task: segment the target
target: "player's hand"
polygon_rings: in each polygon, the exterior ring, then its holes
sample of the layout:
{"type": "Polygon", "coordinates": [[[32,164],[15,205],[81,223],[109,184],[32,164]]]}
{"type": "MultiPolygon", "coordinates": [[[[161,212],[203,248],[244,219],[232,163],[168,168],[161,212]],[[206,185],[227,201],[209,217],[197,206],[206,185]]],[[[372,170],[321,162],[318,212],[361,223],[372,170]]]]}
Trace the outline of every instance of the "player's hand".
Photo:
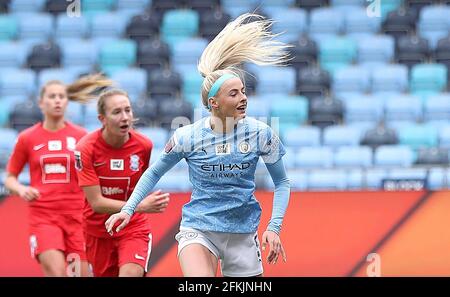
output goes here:
{"type": "Polygon", "coordinates": [[[20,197],[26,201],[31,201],[38,198],[40,195],[39,191],[36,189],[32,187],[27,186],[23,186],[19,189],[18,193],[20,197]]]}
{"type": "Polygon", "coordinates": [[[148,213],[160,213],[164,212],[167,207],[169,202],[169,198],[170,194],[168,193],[164,193],[163,194],[161,190],[159,190],[152,193],[139,203],[136,209],[137,212],[148,213]]]}
{"type": "Polygon", "coordinates": [[[117,233],[125,227],[129,222],[131,218],[132,217],[128,214],[124,212],[121,212],[111,215],[105,223],[105,227],[107,232],[112,236],[113,234],[113,228],[116,223],[118,222],[121,224],[115,229],[116,233],[117,233]]]}
{"type": "Polygon", "coordinates": [[[262,240],[262,246],[263,252],[266,248],[268,244],[269,246],[269,253],[267,257],[267,262],[270,264],[276,264],[277,261],[280,253],[282,257],[284,262],[286,262],[287,261],[285,252],[278,234],[272,231],[267,230],[263,233],[262,240]]]}

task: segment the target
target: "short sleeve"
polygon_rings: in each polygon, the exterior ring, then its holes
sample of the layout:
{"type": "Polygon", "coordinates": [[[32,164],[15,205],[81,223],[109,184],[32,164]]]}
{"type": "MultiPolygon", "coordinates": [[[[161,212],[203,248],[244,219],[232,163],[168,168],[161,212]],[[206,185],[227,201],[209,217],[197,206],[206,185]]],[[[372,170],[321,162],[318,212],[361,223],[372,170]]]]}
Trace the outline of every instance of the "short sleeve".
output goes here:
{"type": "Polygon", "coordinates": [[[271,127],[268,126],[261,130],[260,131],[259,135],[260,147],[260,155],[266,164],[271,164],[275,163],[281,159],[286,152],[284,147],[279,137],[273,130],[271,127]]]}
{"type": "Polygon", "coordinates": [[[75,166],[77,173],[79,186],[91,186],[100,184],[98,177],[94,169],[93,164],[92,155],[92,151],[86,143],[77,145],[75,152],[74,150],[75,162],[75,166]]]}
{"type": "Polygon", "coordinates": [[[29,158],[29,154],[27,148],[26,140],[24,139],[23,135],[19,135],[17,139],[16,143],[9,160],[7,166],[7,172],[8,172],[16,176],[18,176],[27,162],[29,158]]]}

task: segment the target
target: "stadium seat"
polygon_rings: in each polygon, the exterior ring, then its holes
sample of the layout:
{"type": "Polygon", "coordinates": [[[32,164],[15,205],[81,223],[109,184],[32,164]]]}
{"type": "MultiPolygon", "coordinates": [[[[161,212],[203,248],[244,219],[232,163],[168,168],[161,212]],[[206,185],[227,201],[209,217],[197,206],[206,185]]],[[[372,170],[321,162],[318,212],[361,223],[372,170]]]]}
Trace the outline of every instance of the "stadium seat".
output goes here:
{"type": "Polygon", "coordinates": [[[314,97],[327,95],[330,88],[331,81],[330,76],[328,72],[316,66],[304,68],[299,70],[297,83],[296,86],[298,94],[308,97],[309,99],[313,99],[314,97]]]}
{"type": "MultiPolygon", "coordinates": [[[[420,11],[423,7],[428,6],[434,4],[434,2],[438,2],[440,1],[429,0],[406,0],[405,2],[405,6],[416,12],[420,12],[420,11]]],[[[442,1],[440,2],[443,2],[444,4],[445,1],[446,0],[442,1]]]]}
{"type": "Polygon", "coordinates": [[[17,139],[17,131],[13,129],[9,128],[1,128],[0,126],[0,168],[5,168],[7,163],[7,159],[6,157],[10,155],[13,149],[17,139]]]}
{"type": "MultiPolygon", "coordinates": [[[[288,173],[291,189],[291,190],[298,191],[303,191],[307,190],[307,183],[308,175],[306,172],[302,171],[289,171],[288,173]]],[[[265,189],[269,190],[270,189],[274,190],[273,182],[270,176],[271,175],[265,175],[265,189]]]]}
{"type": "Polygon", "coordinates": [[[84,69],[91,69],[93,65],[97,64],[99,50],[95,43],[90,40],[78,39],[79,40],[65,41],[59,44],[62,51],[62,65],[65,67],[84,69]]]}
{"type": "Polygon", "coordinates": [[[271,118],[278,118],[281,126],[288,123],[293,124],[297,126],[305,123],[308,118],[308,101],[306,97],[300,96],[274,96],[271,106],[271,118]]]}
{"type": "Polygon", "coordinates": [[[159,127],[148,127],[146,128],[139,128],[137,131],[143,134],[149,138],[152,142],[154,147],[164,147],[168,140],[169,136],[169,134],[167,130],[159,127]]]}
{"type": "Polygon", "coordinates": [[[442,64],[418,64],[413,66],[411,70],[411,77],[410,88],[411,92],[418,95],[427,94],[434,94],[442,91],[446,88],[447,82],[447,68],[442,64]]]}
{"type": "Polygon", "coordinates": [[[129,19],[129,15],[118,12],[108,12],[96,15],[92,17],[90,32],[92,38],[120,38],[124,35],[129,19]]]}
{"type": "Polygon", "coordinates": [[[77,77],[76,73],[66,69],[67,68],[56,68],[52,69],[45,69],[39,72],[37,82],[38,80],[38,85],[37,85],[39,89],[47,82],[53,80],[58,80],[63,82],[64,83],[69,84],[73,82],[77,79],[77,77]]]}
{"type": "Polygon", "coordinates": [[[299,168],[331,168],[333,165],[333,152],[331,148],[327,147],[301,147],[298,152],[296,158],[296,166],[299,168]]]}
{"type": "Polygon", "coordinates": [[[398,137],[396,131],[390,128],[383,125],[377,125],[376,127],[368,130],[363,136],[361,141],[361,145],[370,146],[373,150],[380,146],[387,145],[395,145],[399,143],[398,137]]]}
{"type": "Polygon", "coordinates": [[[398,38],[396,49],[396,62],[407,65],[410,68],[415,65],[420,63],[424,63],[428,59],[430,51],[429,46],[428,40],[424,38],[414,35],[406,35],[398,38]]]}
{"type": "Polygon", "coordinates": [[[341,6],[343,9],[345,21],[345,28],[344,30],[349,37],[358,39],[378,33],[380,26],[380,18],[373,17],[369,17],[367,14],[366,8],[360,4],[359,8],[357,5],[355,9],[351,9],[347,6],[341,6]]]}
{"type": "Polygon", "coordinates": [[[183,69],[190,68],[194,67],[195,68],[200,57],[206,47],[208,43],[206,39],[196,37],[194,38],[188,38],[179,42],[174,45],[172,55],[171,63],[174,70],[179,72],[183,72],[183,69]]]}
{"type": "Polygon", "coordinates": [[[447,166],[449,163],[449,150],[444,148],[432,147],[428,148],[422,148],[418,149],[417,154],[417,158],[415,164],[420,165],[436,165],[447,166]]]}
{"type": "Polygon", "coordinates": [[[24,65],[27,55],[28,50],[26,45],[21,42],[4,41],[6,42],[0,42],[0,74],[4,70],[8,68],[20,68],[24,65]]]}
{"type": "Polygon", "coordinates": [[[389,13],[385,19],[382,24],[382,31],[386,34],[391,35],[397,39],[401,36],[407,35],[415,31],[417,14],[414,10],[401,7],[398,9],[389,13]]]}
{"type": "Polygon", "coordinates": [[[126,68],[126,69],[115,72],[111,77],[112,80],[118,83],[119,87],[127,92],[129,96],[130,101],[136,101],[145,96],[147,89],[147,74],[145,70],[137,68],[126,68]]]}
{"type": "Polygon", "coordinates": [[[417,97],[412,95],[401,95],[399,96],[393,97],[385,102],[385,117],[386,121],[410,121],[414,122],[420,120],[422,117],[422,104],[421,99],[417,97]]]}
{"type": "Polygon", "coordinates": [[[27,63],[28,67],[37,72],[41,71],[42,69],[49,68],[54,68],[60,66],[62,57],[61,56],[61,51],[58,45],[50,42],[39,44],[34,46],[30,54],[27,59],[27,63]]]}
{"type": "Polygon", "coordinates": [[[56,23],[55,38],[58,40],[62,40],[70,38],[75,39],[80,39],[84,38],[88,36],[89,28],[89,24],[87,19],[83,17],[70,17],[66,15],[62,14],[56,17],[56,23]]]}
{"type": "Polygon", "coordinates": [[[337,125],[342,122],[344,112],[344,108],[343,104],[341,100],[330,97],[317,97],[310,101],[309,118],[309,122],[313,125],[323,128],[332,125],[337,125]]]}
{"type": "Polygon", "coordinates": [[[352,40],[347,37],[334,37],[322,41],[319,45],[319,59],[322,68],[328,71],[332,74],[337,70],[346,66],[352,63],[356,57],[357,51],[356,43],[352,40]]]}
{"type": "MultiPolygon", "coordinates": [[[[288,62],[298,71],[307,67],[313,66],[317,59],[318,51],[316,43],[305,35],[303,35],[292,41],[290,43],[293,47],[289,49],[292,60],[288,62]]],[[[298,74],[297,76],[297,82],[298,80],[298,74]]]]}
{"type": "Polygon", "coordinates": [[[178,0],[152,0],[151,3],[151,9],[157,13],[158,14],[163,15],[168,11],[178,9],[180,5],[180,1],[178,0]]]}
{"type": "Polygon", "coordinates": [[[15,16],[6,14],[0,14],[0,41],[9,40],[15,39],[17,37],[19,28],[17,19],[15,16]]]}
{"type": "Polygon", "coordinates": [[[117,1],[116,6],[117,10],[124,11],[128,11],[135,14],[139,13],[143,11],[149,6],[152,1],[153,0],[115,0],[117,1]]]}
{"type": "Polygon", "coordinates": [[[434,60],[438,63],[445,65],[447,68],[447,73],[449,73],[450,71],[450,34],[445,38],[443,38],[439,40],[434,55],[434,60]]]}
{"type": "MultiPolygon", "coordinates": [[[[187,172],[182,171],[180,172],[172,169],[169,174],[165,174],[158,182],[154,188],[160,189],[167,192],[188,192],[192,191],[192,186],[190,182],[188,177],[187,172]]],[[[184,162],[186,161],[182,160],[178,163],[184,162]]]]}
{"type": "Polygon", "coordinates": [[[372,166],[372,162],[373,154],[371,148],[367,146],[342,146],[337,149],[334,155],[334,165],[338,167],[348,167],[363,168],[367,168],[372,166]]]}
{"type": "Polygon", "coordinates": [[[43,10],[45,6],[46,0],[11,0],[9,7],[9,11],[12,13],[19,13],[38,12],[43,11],[43,10]]]}
{"type": "MultiPolygon", "coordinates": [[[[285,7],[283,8],[277,9],[271,14],[271,18],[275,21],[272,27],[272,32],[277,34],[282,32],[282,35],[276,37],[276,39],[285,42],[290,42],[295,41],[299,39],[300,35],[307,31],[307,15],[305,10],[298,8],[289,8],[285,7]]],[[[273,11],[273,8],[265,7],[269,11],[273,11]]]]}
{"type": "Polygon", "coordinates": [[[433,5],[424,7],[420,12],[419,20],[418,25],[418,31],[420,35],[428,40],[431,48],[435,50],[438,40],[444,37],[448,34],[449,30],[448,17],[450,14],[450,7],[442,5],[433,5]]]}
{"type": "Polygon", "coordinates": [[[135,64],[137,55],[137,46],[135,42],[131,40],[121,40],[111,41],[107,43],[100,47],[99,61],[100,69],[107,74],[111,74],[115,71],[129,67],[135,64]]]}
{"type": "Polygon", "coordinates": [[[400,144],[407,145],[414,149],[425,147],[432,147],[437,146],[438,142],[438,132],[436,128],[432,126],[428,125],[420,124],[412,124],[402,128],[398,130],[400,144]]]}
{"type": "Polygon", "coordinates": [[[347,126],[344,125],[340,126],[329,126],[324,128],[323,133],[323,145],[332,147],[349,146],[358,146],[360,141],[360,133],[357,129],[347,126]]]}
{"type": "Polygon", "coordinates": [[[81,2],[82,14],[86,14],[88,17],[95,16],[93,15],[104,13],[112,10],[115,4],[116,0],[81,0],[81,2]]]}
{"type": "MultiPolygon", "coordinates": [[[[182,99],[168,99],[159,101],[158,110],[158,119],[159,123],[163,128],[170,129],[174,128],[173,125],[180,123],[184,123],[188,122],[192,120],[193,112],[192,104],[182,99]]],[[[178,126],[174,127],[178,129],[178,126]]]]}
{"type": "Polygon", "coordinates": [[[437,120],[448,121],[450,118],[450,93],[441,93],[436,95],[428,97],[424,104],[424,120],[428,121],[437,120]]]}
{"type": "Polygon", "coordinates": [[[52,38],[54,29],[53,16],[47,13],[30,13],[24,14],[17,15],[19,22],[19,32],[18,37],[21,39],[27,39],[36,41],[41,42],[45,42],[51,38],[52,38]]]}
{"type": "Polygon", "coordinates": [[[1,127],[5,127],[9,126],[9,116],[14,107],[17,103],[22,102],[26,100],[26,98],[13,96],[14,97],[0,97],[0,106],[2,107],[0,110],[0,125],[1,127]]]}
{"type": "Polygon", "coordinates": [[[66,111],[66,113],[65,118],[73,123],[77,124],[78,125],[84,125],[84,114],[85,106],[82,104],[77,102],[71,101],[69,101],[66,111]]]}
{"type": "Polygon", "coordinates": [[[170,47],[174,46],[176,43],[189,37],[192,37],[198,34],[199,22],[199,16],[197,12],[193,10],[183,9],[178,9],[176,10],[169,10],[163,15],[162,24],[160,29],[162,41],[163,40],[168,43],[170,47]]]}
{"type": "Polygon", "coordinates": [[[335,96],[340,97],[340,96],[345,97],[350,94],[364,93],[367,92],[370,86],[370,75],[369,71],[359,66],[348,66],[340,69],[335,72],[333,80],[332,89],[335,96]]]}
{"type": "Polygon", "coordinates": [[[303,8],[309,11],[310,11],[313,9],[327,6],[329,4],[329,0],[296,0],[295,3],[297,7],[303,8]]]}
{"type": "Polygon", "coordinates": [[[221,6],[223,10],[233,18],[233,19],[242,14],[248,12],[252,12],[257,4],[258,0],[250,0],[246,1],[236,0],[221,0],[221,6]]]}
{"type": "Polygon", "coordinates": [[[337,35],[343,31],[344,27],[344,19],[343,14],[339,10],[332,7],[323,7],[312,10],[310,13],[309,30],[309,36],[317,42],[324,41],[329,38],[337,35]]]}
{"type": "Polygon", "coordinates": [[[393,64],[375,68],[372,73],[372,92],[381,93],[392,93],[403,92],[407,90],[408,86],[408,70],[406,66],[397,64],[393,64]]]}
{"type": "Polygon", "coordinates": [[[148,74],[155,70],[161,70],[169,66],[170,57],[170,53],[168,45],[164,42],[163,42],[158,38],[153,38],[151,39],[147,39],[143,41],[139,44],[137,58],[137,64],[148,72],[148,74]]]}
{"type": "Polygon", "coordinates": [[[334,169],[330,170],[316,169],[318,170],[310,170],[308,177],[308,190],[316,190],[321,191],[328,190],[326,191],[341,190],[345,190],[347,185],[346,184],[347,178],[346,180],[346,175],[344,170],[338,170],[334,169]]]}
{"type": "Polygon", "coordinates": [[[200,17],[204,14],[207,14],[215,10],[216,10],[220,9],[220,0],[185,0],[185,3],[186,7],[196,11],[199,13],[200,17]]]}
{"type": "Polygon", "coordinates": [[[430,190],[436,190],[449,189],[450,187],[450,171],[447,170],[443,168],[431,168],[428,174],[427,185],[430,190]]]}
{"type": "Polygon", "coordinates": [[[160,20],[156,13],[149,12],[145,12],[134,16],[132,18],[129,22],[126,27],[126,35],[131,39],[139,43],[157,36],[159,30],[159,26],[160,20]]]}
{"type": "Polygon", "coordinates": [[[450,148],[450,126],[447,122],[447,125],[440,127],[439,132],[439,146],[442,147],[446,148],[450,148]]]}
{"type": "Polygon", "coordinates": [[[377,35],[375,36],[365,37],[359,40],[358,47],[358,63],[362,64],[362,66],[376,66],[384,64],[388,64],[394,59],[395,45],[394,38],[388,35],[377,35]]]}
{"type": "Polygon", "coordinates": [[[175,72],[166,69],[164,70],[156,70],[150,73],[147,84],[148,91],[148,95],[153,98],[157,99],[158,98],[175,97],[181,90],[182,84],[182,80],[179,74],[175,72]]]}
{"type": "Polygon", "coordinates": [[[196,106],[201,100],[201,88],[204,78],[199,74],[198,69],[194,68],[190,71],[182,73],[182,94],[185,99],[193,105],[191,106],[196,106]]]}
{"type": "Polygon", "coordinates": [[[383,145],[378,147],[375,152],[375,156],[374,161],[375,165],[382,166],[396,166],[409,167],[415,162],[414,153],[410,147],[402,145],[393,145],[387,146],[383,145]]]}
{"type": "Polygon", "coordinates": [[[20,96],[24,98],[28,98],[35,93],[36,89],[35,80],[36,82],[36,74],[32,70],[28,69],[12,69],[6,70],[6,69],[1,71],[0,78],[0,97],[15,96],[20,96]]]}
{"type": "Polygon", "coordinates": [[[289,130],[284,134],[283,141],[286,147],[296,148],[305,147],[315,147],[313,146],[319,147],[321,144],[321,132],[319,128],[314,126],[306,125],[308,126],[300,126],[296,128],[289,130]]]}
{"type": "Polygon", "coordinates": [[[286,67],[260,67],[258,72],[258,79],[257,94],[263,95],[271,93],[274,94],[293,94],[295,91],[295,80],[296,76],[294,68],[286,67]]]}
{"type": "Polygon", "coordinates": [[[363,179],[363,184],[362,188],[364,189],[377,190],[382,189],[382,181],[387,177],[388,173],[386,169],[376,168],[372,169],[368,169],[366,172],[366,176],[364,181],[363,179]]]}
{"type": "Polygon", "coordinates": [[[344,112],[345,122],[349,123],[368,121],[375,123],[382,119],[383,115],[383,99],[376,96],[370,95],[366,95],[362,94],[360,95],[352,96],[342,100],[345,106],[345,114],[344,112]]]}
{"type": "Polygon", "coordinates": [[[0,13],[7,13],[8,11],[9,3],[10,5],[10,0],[0,0],[0,13]]]}
{"type": "Polygon", "coordinates": [[[54,17],[62,16],[66,13],[68,8],[69,8],[71,3],[65,0],[47,0],[45,4],[45,11],[46,11],[56,16],[54,17]]]}
{"type": "Polygon", "coordinates": [[[158,105],[156,101],[152,100],[138,100],[132,103],[134,119],[135,118],[139,120],[133,125],[138,128],[146,128],[156,123],[158,112],[158,105]]]}
{"type": "Polygon", "coordinates": [[[10,126],[17,131],[20,132],[29,127],[40,121],[42,121],[43,117],[41,111],[38,106],[36,100],[29,100],[22,103],[16,104],[10,114],[9,120],[10,126]]]}
{"type": "Polygon", "coordinates": [[[215,38],[220,31],[226,26],[231,19],[231,16],[219,9],[217,9],[200,14],[200,18],[199,35],[204,38],[210,41],[215,38]]]}

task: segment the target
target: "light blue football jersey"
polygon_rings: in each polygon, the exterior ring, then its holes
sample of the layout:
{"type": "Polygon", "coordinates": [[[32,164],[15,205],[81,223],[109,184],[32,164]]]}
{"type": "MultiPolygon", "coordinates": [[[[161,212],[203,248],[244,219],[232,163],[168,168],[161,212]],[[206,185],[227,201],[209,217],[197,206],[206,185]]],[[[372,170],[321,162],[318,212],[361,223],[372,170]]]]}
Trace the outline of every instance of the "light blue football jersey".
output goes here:
{"type": "Polygon", "coordinates": [[[274,164],[285,154],[285,150],[279,138],[268,125],[251,117],[247,117],[239,121],[232,132],[225,134],[220,134],[213,131],[210,126],[210,118],[206,117],[192,124],[177,129],[167,144],[164,152],[150,169],[157,180],[148,180],[146,187],[138,185],[127,203],[122,210],[128,213],[132,213],[139,202],[152,189],[161,176],[184,157],[189,167],[189,178],[193,186],[191,201],[183,206],[181,226],[210,231],[236,233],[251,233],[256,231],[260,222],[261,208],[254,195],[255,187],[255,170],[260,156],[266,164],[274,164]],[[145,192],[139,191],[145,188],[145,192]]]}

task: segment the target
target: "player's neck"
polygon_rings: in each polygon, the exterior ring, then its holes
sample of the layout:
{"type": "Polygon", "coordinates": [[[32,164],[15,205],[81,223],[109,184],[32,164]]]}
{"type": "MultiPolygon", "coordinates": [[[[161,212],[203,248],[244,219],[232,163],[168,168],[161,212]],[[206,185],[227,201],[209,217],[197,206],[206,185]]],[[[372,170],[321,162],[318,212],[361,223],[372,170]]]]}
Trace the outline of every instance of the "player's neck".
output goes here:
{"type": "Polygon", "coordinates": [[[111,133],[107,133],[109,132],[105,130],[107,129],[103,129],[102,132],[102,137],[106,143],[115,148],[119,148],[123,146],[128,140],[129,139],[129,135],[127,132],[126,136],[120,136],[114,135],[111,133]]]}
{"type": "Polygon", "coordinates": [[[216,133],[222,134],[226,134],[231,132],[234,131],[234,128],[236,124],[233,118],[223,118],[217,115],[211,115],[210,120],[210,125],[212,130],[216,133]]]}
{"type": "Polygon", "coordinates": [[[45,130],[52,131],[57,131],[65,127],[65,125],[66,125],[63,117],[56,119],[49,118],[45,118],[43,122],[43,127],[45,130]]]}

